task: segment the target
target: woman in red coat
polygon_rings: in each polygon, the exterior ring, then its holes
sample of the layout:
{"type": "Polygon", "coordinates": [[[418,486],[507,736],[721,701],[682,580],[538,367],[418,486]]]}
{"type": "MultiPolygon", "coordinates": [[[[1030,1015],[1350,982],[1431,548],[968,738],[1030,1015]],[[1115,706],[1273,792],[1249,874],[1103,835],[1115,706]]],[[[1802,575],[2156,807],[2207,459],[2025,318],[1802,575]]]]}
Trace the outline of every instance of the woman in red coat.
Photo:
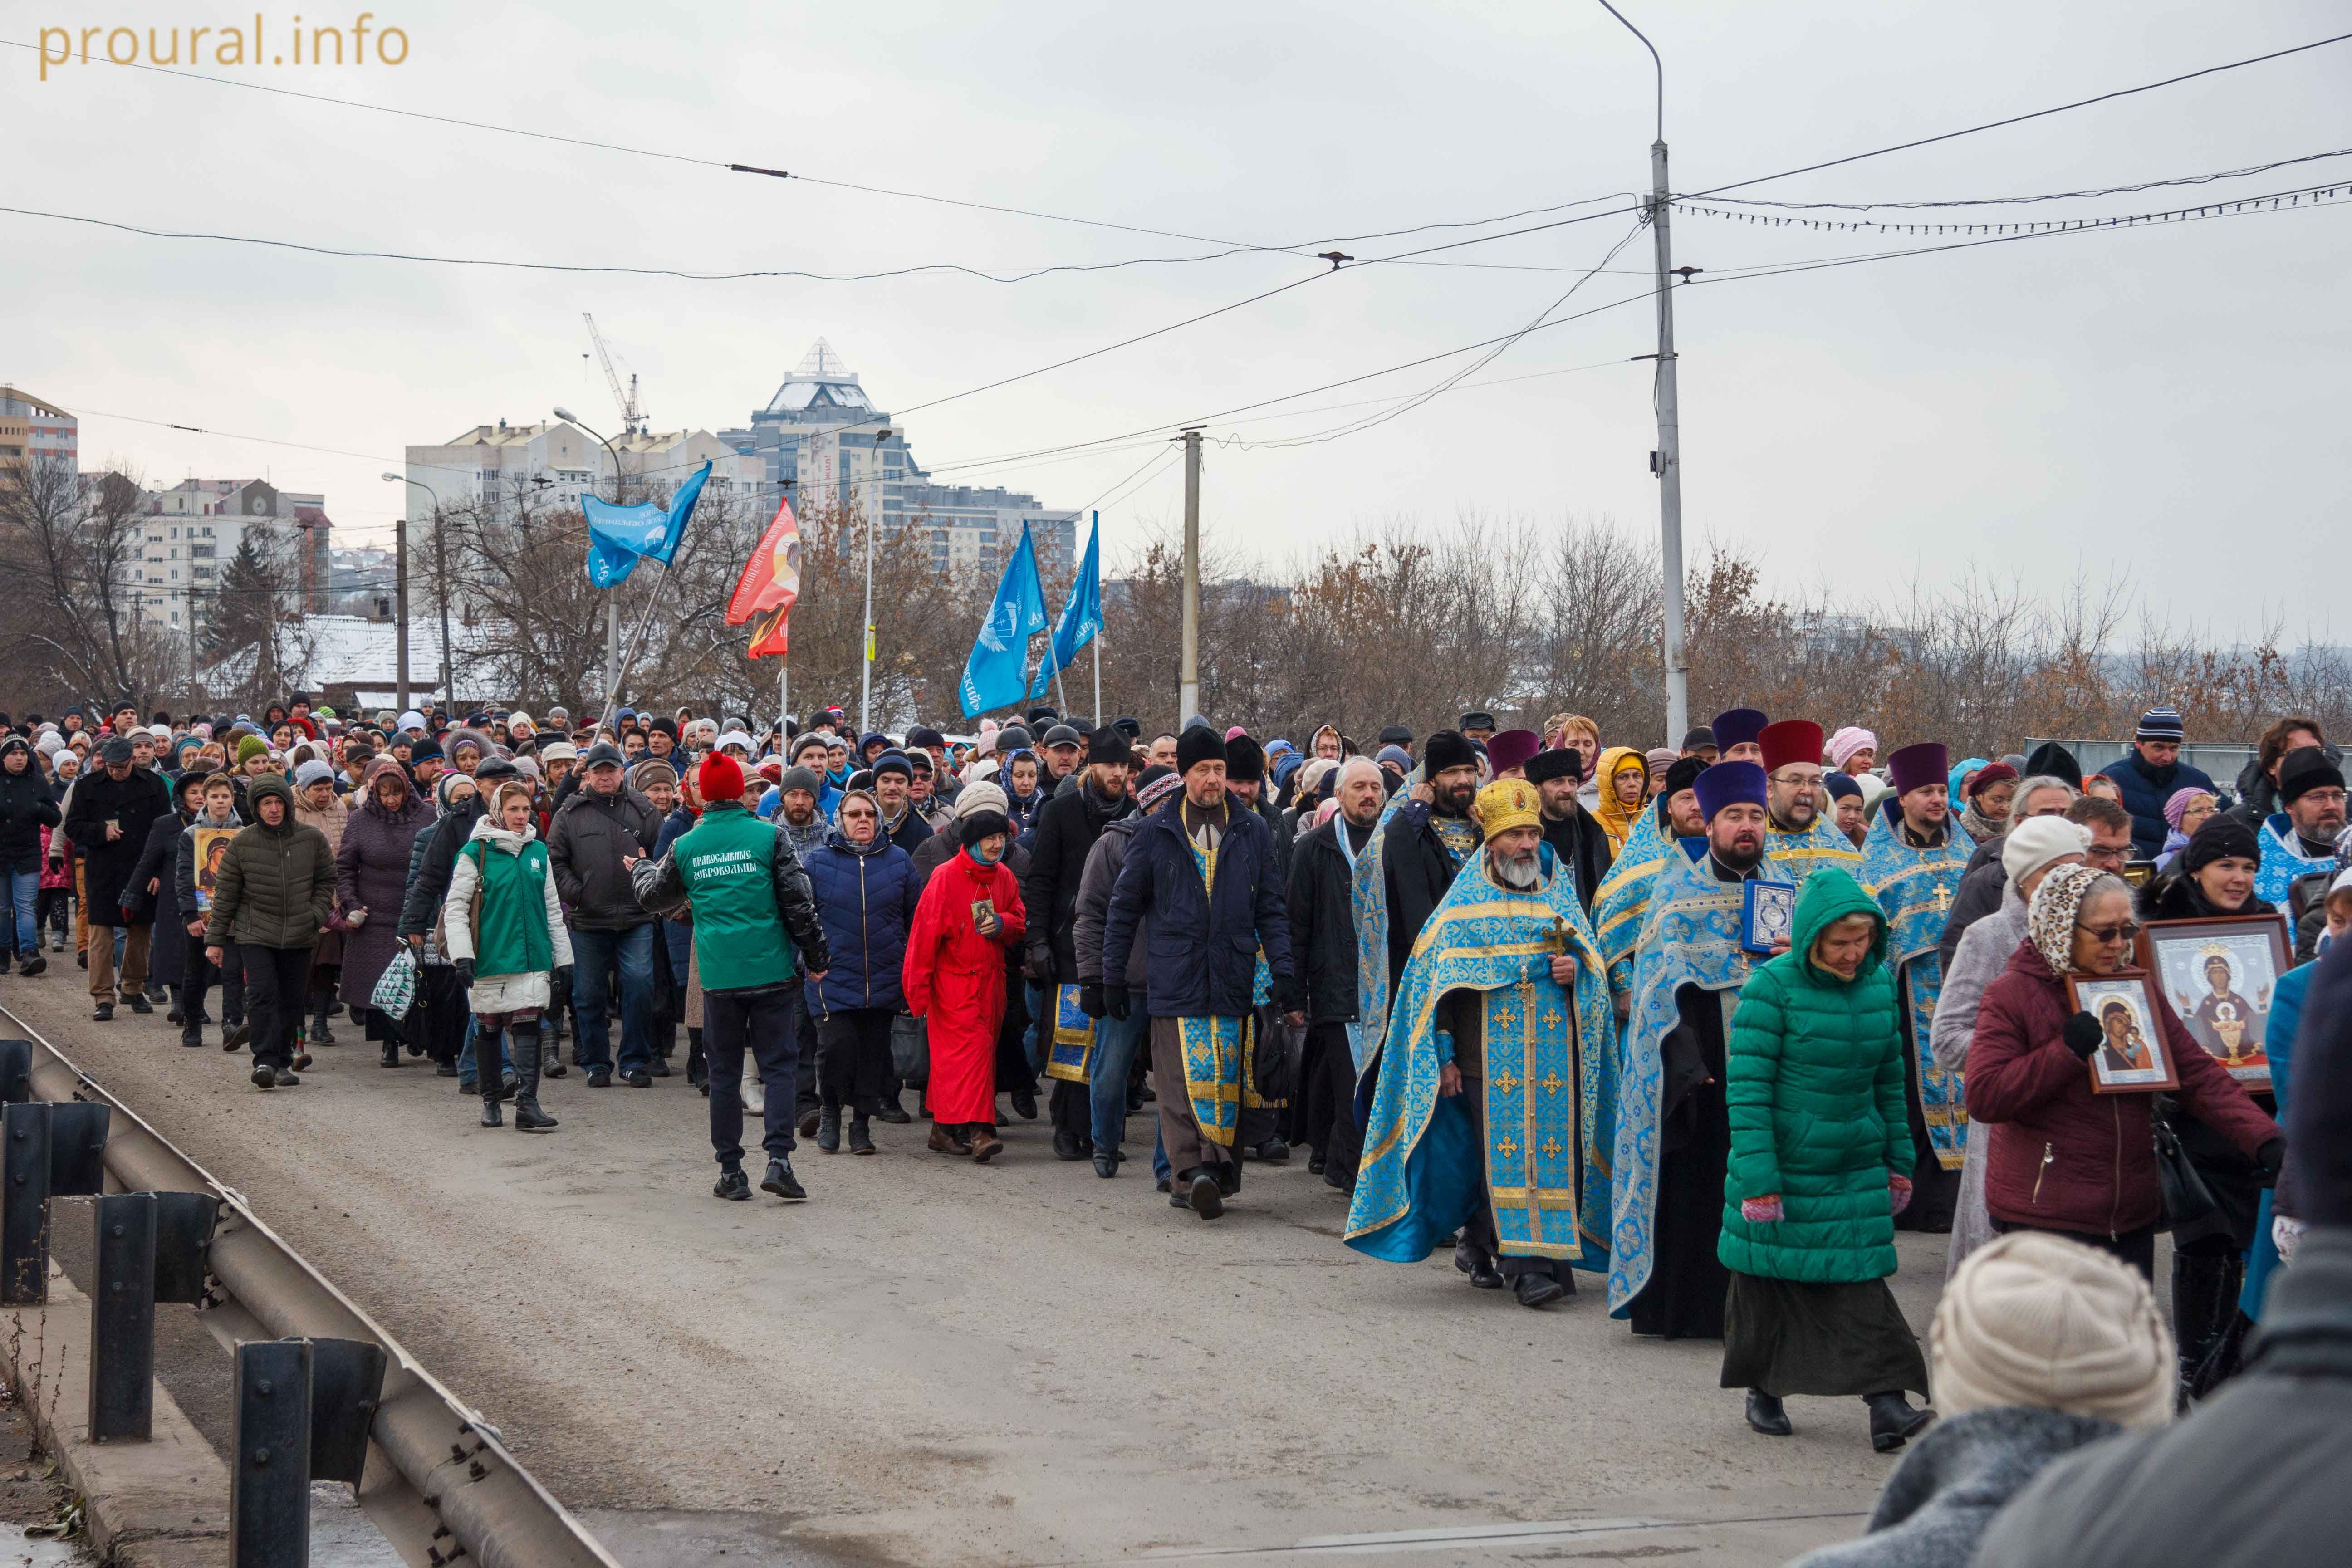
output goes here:
{"type": "Polygon", "coordinates": [[[1016,877],[1001,862],[1010,837],[1005,816],[983,808],[956,823],[963,846],[931,875],[920,899],[908,940],[901,977],[908,1011],[929,1019],[929,1074],[926,1097],[934,1122],[929,1143],[931,1150],[987,1161],[1003,1147],[994,1134],[996,1037],[1005,1006],[1006,951],[1019,952],[1026,924],[1016,877]]]}

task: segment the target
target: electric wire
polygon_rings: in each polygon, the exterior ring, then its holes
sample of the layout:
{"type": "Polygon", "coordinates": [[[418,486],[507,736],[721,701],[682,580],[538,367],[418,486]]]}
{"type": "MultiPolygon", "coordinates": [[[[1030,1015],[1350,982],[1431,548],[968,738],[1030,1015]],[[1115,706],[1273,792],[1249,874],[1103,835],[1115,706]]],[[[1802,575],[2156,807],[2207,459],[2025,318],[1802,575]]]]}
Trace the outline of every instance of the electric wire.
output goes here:
{"type": "Polygon", "coordinates": [[[2199,185],[2253,175],[2304,163],[2352,156],[2352,148],[2308,153],[2202,174],[2160,178],[2095,188],[2023,195],[1937,200],[1893,200],[1871,202],[1781,201],[1769,198],[1718,197],[1720,204],[1792,211],[1815,210],[1870,211],[1890,209],[1940,209],[2035,204],[2063,200],[2096,198],[2168,187],[2199,185]]]}

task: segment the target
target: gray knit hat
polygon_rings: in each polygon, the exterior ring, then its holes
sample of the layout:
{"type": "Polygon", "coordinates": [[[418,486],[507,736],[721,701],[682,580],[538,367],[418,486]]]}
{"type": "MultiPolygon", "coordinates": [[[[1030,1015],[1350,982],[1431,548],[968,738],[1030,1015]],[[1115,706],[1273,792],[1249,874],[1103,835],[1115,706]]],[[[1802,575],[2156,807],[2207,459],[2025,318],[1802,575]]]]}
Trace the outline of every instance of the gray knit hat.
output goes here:
{"type": "Polygon", "coordinates": [[[784,771],[778,784],[779,795],[796,790],[805,791],[814,797],[822,798],[824,788],[823,782],[814,771],[805,766],[794,766],[784,771]]]}

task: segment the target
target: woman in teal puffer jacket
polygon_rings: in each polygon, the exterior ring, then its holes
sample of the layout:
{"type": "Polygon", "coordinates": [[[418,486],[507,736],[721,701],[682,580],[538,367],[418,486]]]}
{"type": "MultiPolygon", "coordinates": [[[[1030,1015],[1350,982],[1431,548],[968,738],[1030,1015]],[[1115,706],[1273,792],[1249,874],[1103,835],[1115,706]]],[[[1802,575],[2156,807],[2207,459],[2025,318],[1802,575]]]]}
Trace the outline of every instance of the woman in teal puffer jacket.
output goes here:
{"type": "Polygon", "coordinates": [[[1724,1387],[1746,1387],[1748,1422],[1759,1434],[1786,1436],[1792,1429],[1780,1402],[1787,1394],[1864,1396],[1874,1448],[1890,1451],[1933,1418],[1905,1402],[1903,1389],[1927,1390],[1925,1360],[1885,1280],[1896,1270],[1893,1217],[1909,1200],[1911,1163],[1903,1041],[1882,910],[1848,873],[1832,868],[1811,873],[1797,900],[1791,950],[1759,968],[1743,989],[1729,1035],[1726,1070],[1731,1141],[1718,1258],[1732,1272],[1726,1305],[1724,1387]]]}

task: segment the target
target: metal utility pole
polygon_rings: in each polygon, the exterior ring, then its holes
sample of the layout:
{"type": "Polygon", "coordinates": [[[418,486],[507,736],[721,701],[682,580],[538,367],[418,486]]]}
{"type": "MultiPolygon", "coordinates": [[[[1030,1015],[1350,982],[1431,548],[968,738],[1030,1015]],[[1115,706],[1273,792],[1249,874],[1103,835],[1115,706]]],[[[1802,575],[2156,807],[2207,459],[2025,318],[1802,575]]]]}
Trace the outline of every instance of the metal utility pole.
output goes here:
{"type": "Polygon", "coordinates": [[[1651,42],[1607,0],[1598,2],[1641,41],[1653,57],[1657,80],[1657,129],[1652,150],[1653,193],[1645,205],[1654,232],[1658,334],[1655,398],[1659,446],[1652,458],[1652,469],[1660,481],[1664,652],[1667,708],[1664,744],[1677,747],[1689,726],[1683,574],[1677,370],[1674,334],[1672,290],[1675,277],[1671,256],[1668,150],[1663,130],[1663,62],[1651,42]]]}
{"type": "Polygon", "coordinates": [[[395,521],[396,704],[398,711],[407,711],[410,704],[410,660],[407,521],[404,510],[395,521]]]}
{"type": "MultiPolygon", "coordinates": [[[[411,698],[407,533],[407,521],[404,505],[395,525],[397,702],[402,712],[409,710],[411,698]]],[[[402,482],[425,491],[434,505],[434,537],[436,559],[436,585],[439,592],[444,668],[449,665],[446,593],[442,550],[442,513],[439,497],[430,486],[388,470],[381,476],[385,482],[402,482]]],[[[454,691],[449,692],[446,699],[454,709],[454,691]]]]}
{"type": "Polygon", "coordinates": [[[892,431],[886,426],[877,431],[874,439],[876,476],[874,492],[875,509],[866,514],[861,691],[859,734],[872,733],[871,712],[871,673],[876,649],[873,596],[875,535],[881,501],[881,479],[884,444],[892,431]]]}
{"type": "MultiPolygon", "coordinates": [[[[617,589],[607,591],[606,614],[605,684],[614,696],[599,718],[599,726],[611,721],[618,700],[620,653],[617,589]]],[[[625,504],[624,474],[621,457],[613,442],[590,427],[567,409],[558,405],[553,410],[554,415],[599,440],[607,449],[614,464],[614,495],[612,502],[616,506],[625,504]]],[[[445,658],[447,655],[446,640],[446,609],[445,605],[445,658]]]]}
{"type": "Polygon", "coordinates": [[[1184,431],[1184,521],[1179,726],[1198,711],[1198,629],[1200,597],[1200,484],[1201,433],[1197,428],[1184,431]]]}

